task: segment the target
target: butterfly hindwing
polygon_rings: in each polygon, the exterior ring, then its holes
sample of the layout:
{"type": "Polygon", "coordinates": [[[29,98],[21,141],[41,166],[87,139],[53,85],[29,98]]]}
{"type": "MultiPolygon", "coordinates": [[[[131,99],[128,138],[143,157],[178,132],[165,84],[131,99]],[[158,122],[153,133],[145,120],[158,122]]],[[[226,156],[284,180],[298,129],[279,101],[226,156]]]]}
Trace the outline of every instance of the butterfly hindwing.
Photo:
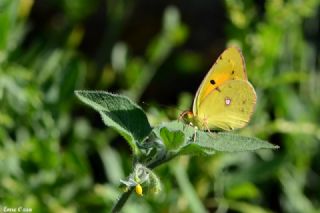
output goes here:
{"type": "Polygon", "coordinates": [[[256,94],[254,89],[248,81],[244,80],[231,80],[222,84],[219,88],[212,91],[205,97],[200,104],[196,115],[196,119],[201,123],[201,128],[206,130],[220,128],[218,129],[229,130],[240,128],[246,125],[250,119],[255,107],[256,99],[256,94]]]}

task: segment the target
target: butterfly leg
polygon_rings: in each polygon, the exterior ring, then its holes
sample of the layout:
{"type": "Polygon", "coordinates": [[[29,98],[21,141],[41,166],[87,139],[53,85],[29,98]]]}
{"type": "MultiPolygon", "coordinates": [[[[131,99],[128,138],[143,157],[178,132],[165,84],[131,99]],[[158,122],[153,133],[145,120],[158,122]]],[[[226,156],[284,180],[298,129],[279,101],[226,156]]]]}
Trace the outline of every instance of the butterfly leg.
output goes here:
{"type": "Polygon", "coordinates": [[[196,126],[194,126],[194,131],[195,129],[194,134],[194,139],[193,140],[195,144],[197,137],[197,133],[198,127],[196,126]]]}
{"type": "Polygon", "coordinates": [[[189,125],[194,128],[193,142],[196,142],[197,137],[197,133],[198,127],[196,126],[191,122],[190,121],[189,125]]]}
{"type": "Polygon", "coordinates": [[[211,131],[208,125],[207,120],[208,119],[204,119],[203,125],[211,136],[214,137],[216,136],[211,132],[211,131]]]}

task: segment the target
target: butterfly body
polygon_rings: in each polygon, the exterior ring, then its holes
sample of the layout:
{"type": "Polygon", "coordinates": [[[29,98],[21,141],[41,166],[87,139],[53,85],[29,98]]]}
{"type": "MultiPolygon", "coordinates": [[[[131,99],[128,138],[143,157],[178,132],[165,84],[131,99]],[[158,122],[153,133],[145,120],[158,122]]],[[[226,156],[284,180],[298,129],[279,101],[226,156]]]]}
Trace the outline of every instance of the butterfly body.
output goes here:
{"type": "Polygon", "coordinates": [[[240,50],[235,47],[228,47],[219,57],[216,62],[211,68],[201,84],[196,94],[193,104],[193,108],[192,112],[185,113],[187,121],[202,130],[220,129],[225,130],[231,130],[244,127],[249,121],[254,109],[256,102],[256,94],[254,89],[248,80],[247,77],[244,60],[240,50]]]}

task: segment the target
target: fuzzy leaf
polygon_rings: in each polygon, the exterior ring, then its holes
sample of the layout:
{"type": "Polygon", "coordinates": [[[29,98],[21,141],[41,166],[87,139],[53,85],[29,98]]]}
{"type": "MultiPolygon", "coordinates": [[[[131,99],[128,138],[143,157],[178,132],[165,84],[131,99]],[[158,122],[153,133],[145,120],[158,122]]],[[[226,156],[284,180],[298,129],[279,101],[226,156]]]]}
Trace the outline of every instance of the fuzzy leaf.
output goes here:
{"type": "Polygon", "coordinates": [[[169,130],[165,127],[164,127],[160,129],[160,135],[163,142],[168,150],[175,150],[181,147],[181,146],[184,142],[184,133],[181,131],[171,131],[169,130]]]}
{"type": "Polygon", "coordinates": [[[149,123],[145,114],[142,109],[128,98],[124,96],[110,93],[103,91],[87,91],[84,90],[80,91],[75,91],[75,93],[79,99],[99,112],[105,124],[113,128],[117,131],[128,141],[134,152],[137,152],[138,150],[136,143],[144,140],[150,133],[152,129],[149,123]]]}
{"type": "Polygon", "coordinates": [[[215,133],[199,132],[199,133],[195,142],[204,147],[211,148],[216,151],[225,152],[232,152],[249,151],[253,151],[261,149],[275,149],[280,148],[268,142],[254,137],[250,137],[239,135],[232,133],[221,132],[219,133],[215,133]]]}
{"type": "Polygon", "coordinates": [[[200,145],[193,142],[191,143],[189,143],[180,149],[178,153],[180,155],[211,155],[215,154],[215,151],[213,149],[203,146],[200,145]]]}
{"type": "MultiPolygon", "coordinates": [[[[257,138],[238,135],[233,133],[225,132],[221,132],[217,133],[213,132],[208,132],[197,130],[190,126],[178,121],[173,122],[165,123],[161,127],[166,127],[168,130],[173,132],[178,131],[182,131],[185,135],[185,139],[184,144],[178,152],[178,154],[213,154],[216,152],[232,152],[249,151],[253,151],[261,149],[275,149],[279,147],[272,144],[266,141],[261,140],[257,138]]],[[[159,131],[155,130],[155,134],[161,135],[159,131]]]]}

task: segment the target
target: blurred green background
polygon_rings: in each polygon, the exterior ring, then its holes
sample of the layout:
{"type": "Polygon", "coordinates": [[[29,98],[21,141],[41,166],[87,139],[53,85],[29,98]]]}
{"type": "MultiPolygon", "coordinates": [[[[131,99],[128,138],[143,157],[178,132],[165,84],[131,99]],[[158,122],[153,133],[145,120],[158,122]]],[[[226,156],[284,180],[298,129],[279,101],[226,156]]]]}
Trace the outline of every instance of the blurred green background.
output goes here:
{"type": "Polygon", "coordinates": [[[31,208],[33,212],[107,212],[120,194],[119,181],[131,172],[131,152],[127,143],[112,130],[104,126],[98,114],[77,100],[74,94],[75,89],[105,90],[124,94],[141,104],[153,126],[165,121],[176,119],[183,110],[190,109],[195,92],[202,79],[219,54],[229,45],[237,45],[242,49],[246,62],[249,79],[256,88],[258,99],[256,111],[249,126],[237,133],[262,138],[282,147],[275,151],[265,150],[253,153],[220,153],[210,157],[181,157],[155,170],[162,182],[162,190],[158,195],[132,196],[122,212],[308,212],[320,212],[320,6],[320,0],[245,0],[203,1],[95,0],[91,1],[81,0],[0,0],[0,209],[20,207],[31,208]]]}

